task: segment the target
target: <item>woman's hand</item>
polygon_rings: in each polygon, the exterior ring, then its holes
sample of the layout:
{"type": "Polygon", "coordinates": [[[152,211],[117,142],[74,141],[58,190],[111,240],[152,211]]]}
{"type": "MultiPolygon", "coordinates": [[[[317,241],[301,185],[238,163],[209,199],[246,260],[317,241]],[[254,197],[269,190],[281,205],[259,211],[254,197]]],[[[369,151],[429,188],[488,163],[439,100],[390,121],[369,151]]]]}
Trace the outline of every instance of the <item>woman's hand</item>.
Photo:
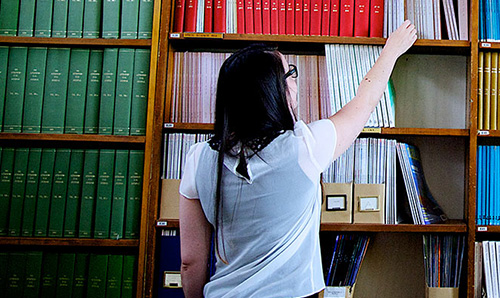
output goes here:
{"type": "Polygon", "coordinates": [[[391,55],[394,55],[396,59],[404,53],[413,45],[417,38],[417,31],[414,25],[407,19],[396,31],[392,32],[387,40],[386,44],[384,48],[384,52],[386,52],[391,55]]]}

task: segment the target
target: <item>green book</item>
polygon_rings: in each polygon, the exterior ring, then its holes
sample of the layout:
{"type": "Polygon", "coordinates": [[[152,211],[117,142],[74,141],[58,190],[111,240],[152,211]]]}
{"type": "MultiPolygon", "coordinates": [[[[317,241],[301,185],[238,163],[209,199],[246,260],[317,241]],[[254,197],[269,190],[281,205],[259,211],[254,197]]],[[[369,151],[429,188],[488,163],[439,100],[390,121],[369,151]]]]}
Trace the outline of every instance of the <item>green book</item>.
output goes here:
{"type": "Polygon", "coordinates": [[[102,83],[101,86],[101,94],[99,112],[99,134],[108,135],[112,134],[115,101],[116,81],[116,77],[118,57],[118,48],[105,48],[103,56],[102,83]]]}
{"type": "Polygon", "coordinates": [[[103,0],[102,17],[102,38],[109,38],[111,39],[119,37],[120,25],[120,11],[121,7],[120,0],[103,0]]]}
{"type": "Polygon", "coordinates": [[[72,149],[71,152],[67,193],[67,198],[65,215],[64,226],[64,237],[76,237],[77,233],[78,213],[81,200],[82,180],[83,169],[84,161],[84,149],[72,149]]]}
{"type": "Polygon", "coordinates": [[[9,217],[8,234],[10,236],[21,236],[21,229],[23,209],[25,190],[27,169],[29,152],[29,148],[15,148],[15,155],[13,172],[12,183],[11,197],[9,217]]]}
{"type": "Polygon", "coordinates": [[[82,187],[79,225],[79,237],[84,238],[90,238],[92,235],[95,206],[97,186],[97,174],[99,162],[99,151],[96,149],[88,149],[85,150],[82,187]]]}
{"type": "Polygon", "coordinates": [[[84,11],[83,34],[83,38],[98,38],[100,35],[101,18],[102,10],[101,11],[102,5],[102,0],[85,0],[84,11]]]}
{"type": "Polygon", "coordinates": [[[123,265],[122,282],[122,293],[121,298],[130,298],[135,297],[135,285],[136,281],[137,263],[137,257],[134,255],[124,255],[123,265]]]}
{"type": "Polygon", "coordinates": [[[85,253],[77,253],[76,255],[74,269],[74,277],[72,294],[72,298],[85,298],[85,295],[87,287],[88,268],[89,260],[89,254],[85,253]]]}
{"type": "Polygon", "coordinates": [[[121,48],[119,51],[116,85],[114,115],[113,132],[114,135],[130,135],[130,119],[132,96],[133,75],[135,50],[133,49],[121,48]]]}
{"type": "Polygon", "coordinates": [[[17,35],[20,36],[32,37],[34,32],[35,7],[36,0],[21,0],[20,5],[19,17],[18,30],[17,35]]]}
{"type": "Polygon", "coordinates": [[[40,133],[41,131],[42,105],[44,91],[47,54],[48,49],[44,47],[31,47],[28,49],[27,68],[26,74],[27,72],[22,122],[22,132],[29,133],[40,133]]]}
{"type": "Polygon", "coordinates": [[[150,50],[144,49],[136,49],[135,53],[132,98],[131,110],[130,129],[130,135],[146,135],[146,120],[148,101],[149,74],[150,50]]]}
{"type": "Polygon", "coordinates": [[[19,1],[11,0],[4,0],[0,2],[0,35],[11,36],[16,36],[18,29],[19,5],[19,1]]]}
{"type": "Polygon", "coordinates": [[[56,293],[56,284],[58,264],[59,254],[57,253],[47,252],[43,254],[42,272],[41,277],[41,287],[40,291],[41,293],[40,298],[51,298],[55,297],[56,293]]]}
{"type": "Polygon", "coordinates": [[[68,9],[69,4],[68,1],[70,0],[54,0],[53,9],[52,32],[52,37],[61,37],[63,38],[67,36],[68,9]]]}
{"type": "Polygon", "coordinates": [[[67,133],[83,134],[86,95],[90,50],[88,49],[72,49],[71,53],[68,84],[68,89],[66,111],[66,118],[64,132],[67,133]]]}
{"type": "Polygon", "coordinates": [[[7,278],[8,258],[8,253],[4,251],[0,251],[0,289],[1,293],[5,293],[7,285],[7,278]]]}
{"type": "Polygon", "coordinates": [[[26,254],[23,252],[11,252],[8,256],[7,281],[6,297],[22,297],[23,293],[25,277],[26,259],[26,254]]]}
{"type": "Polygon", "coordinates": [[[123,261],[123,255],[110,255],[108,261],[107,283],[106,290],[106,298],[120,298],[121,296],[122,283],[123,261]]]}
{"type": "Polygon", "coordinates": [[[23,107],[25,88],[26,69],[28,48],[26,47],[10,47],[9,56],[6,91],[5,98],[3,130],[5,132],[21,132],[21,128],[23,107]]]}
{"type": "Polygon", "coordinates": [[[52,27],[52,20],[53,8],[54,0],[36,0],[35,23],[35,37],[51,37],[52,27]]]}
{"type": "Polygon", "coordinates": [[[114,170],[115,150],[111,149],[101,149],[99,153],[99,160],[96,203],[94,235],[95,238],[110,238],[110,224],[111,212],[114,170]]]}
{"type": "Polygon", "coordinates": [[[139,16],[138,33],[138,39],[152,39],[152,28],[153,18],[154,4],[153,0],[140,0],[139,16]]]}
{"type": "Polygon", "coordinates": [[[122,0],[121,28],[120,33],[120,38],[125,39],[138,39],[138,30],[139,8],[139,0],[122,0]]]}
{"type": "Polygon", "coordinates": [[[100,298],[104,298],[106,295],[107,268],[108,266],[108,255],[100,254],[91,254],[89,261],[88,278],[87,297],[100,298]]]}
{"type": "Polygon", "coordinates": [[[102,74],[103,50],[96,49],[92,49],[90,53],[87,86],[85,110],[84,129],[84,133],[89,134],[98,134],[99,117],[99,110],[102,74]]]}
{"type": "Polygon", "coordinates": [[[141,204],[143,179],[144,157],[144,150],[130,150],[129,159],[129,165],[127,187],[127,197],[125,221],[125,239],[135,239],[139,238],[140,222],[141,204]]]}
{"type": "Polygon", "coordinates": [[[11,193],[12,184],[13,178],[14,158],[15,152],[14,148],[3,148],[2,152],[2,156],[0,164],[0,236],[8,236],[8,228],[9,208],[11,193]]]}
{"type": "Polygon", "coordinates": [[[116,150],[113,184],[113,196],[111,216],[111,220],[110,231],[112,239],[119,239],[124,238],[124,217],[125,211],[126,195],[128,172],[129,150],[116,150]]]}
{"type": "Polygon", "coordinates": [[[45,83],[45,88],[42,111],[42,123],[41,133],[63,133],[64,129],[64,126],[66,103],[69,66],[70,50],[69,48],[49,48],[47,56],[47,65],[45,83]]]}
{"type": "Polygon", "coordinates": [[[68,17],[67,32],[67,36],[71,38],[81,38],[83,33],[83,28],[84,6],[84,0],[69,0],[68,17]]]}
{"type": "Polygon", "coordinates": [[[36,212],[36,206],[39,182],[39,177],[40,169],[42,148],[30,148],[27,171],[25,194],[23,210],[22,223],[22,231],[21,229],[22,236],[30,237],[33,236],[35,216],[36,212]]]}
{"type": "Polygon", "coordinates": [[[27,251],[26,254],[26,262],[27,264],[24,275],[25,277],[24,287],[23,298],[38,298],[40,293],[41,274],[42,270],[43,255],[41,251],[27,251]]]}
{"type": "Polygon", "coordinates": [[[58,148],[56,151],[53,180],[50,208],[49,229],[48,237],[63,237],[63,232],[64,218],[66,207],[66,203],[68,183],[69,169],[71,151],[70,149],[58,148]]]}
{"type": "Polygon", "coordinates": [[[75,253],[61,253],[59,256],[57,273],[56,286],[56,297],[65,298],[72,297],[73,284],[74,278],[74,273],[76,257],[75,253]]]}
{"type": "Polygon", "coordinates": [[[4,46],[0,46],[0,133],[3,129],[3,116],[5,100],[7,80],[8,66],[9,51],[9,47],[4,46]]]}
{"type": "Polygon", "coordinates": [[[34,230],[34,236],[42,237],[46,237],[48,232],[49,212],[53,182],[54,166],[55,161],[56,149],[50,148],[43,148],[42,150],[40,168],[38,188],[36,211],[34,230]]]}

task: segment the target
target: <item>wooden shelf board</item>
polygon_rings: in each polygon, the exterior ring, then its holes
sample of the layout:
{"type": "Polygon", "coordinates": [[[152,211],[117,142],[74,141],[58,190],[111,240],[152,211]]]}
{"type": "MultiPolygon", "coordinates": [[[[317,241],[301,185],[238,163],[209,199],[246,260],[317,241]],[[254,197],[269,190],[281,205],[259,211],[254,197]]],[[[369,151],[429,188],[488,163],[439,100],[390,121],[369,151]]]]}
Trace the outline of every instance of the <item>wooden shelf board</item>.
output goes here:
{"type": "Polygon", "coordinates": [[[143,136],[125,136],[109,135],[87,134],[47,134],[25,133],[0,133],[0,140],[21,140],[44,141],[60,141],[83,142],[100,142],[123,143],[145,143],[147,137],[143,136]]]}
{"type": "Polygon", "coordinates": [[[42,37],[29,37],[7,36],[0,36],[0,44],[27,45],[52,45],[83,46],[104,46],[127,47],[149,47],[153,44],[151,39],[114,39],[92,38],[64,38],[42,37]]]}
{"type": "Polygon", "coordinates": [[[97,239],[75,238],[46,238],[24,237],[0,237],[0,245],[15,245],[38,246],[67,246],[90,247],[94,246],[111,247],[139,247],[139,240],[133,239],[122,239],[118,240],[110,239],[97,239]]]}

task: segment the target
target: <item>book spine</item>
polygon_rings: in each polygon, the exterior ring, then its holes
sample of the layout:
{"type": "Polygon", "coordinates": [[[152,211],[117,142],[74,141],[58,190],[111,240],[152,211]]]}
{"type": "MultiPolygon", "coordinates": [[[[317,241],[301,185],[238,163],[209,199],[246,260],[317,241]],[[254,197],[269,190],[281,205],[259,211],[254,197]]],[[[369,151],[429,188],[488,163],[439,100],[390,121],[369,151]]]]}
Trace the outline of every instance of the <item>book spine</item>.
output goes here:
{"type": "Polygon", "coordinates": [[[121,25],[120,38],[125,39],[138,39],[138,32],[139,10],[139,0],[122,0],[122,6],[121,25]]]}
{"type": "Polygon", "coordinates": [[[28,47],[11,47],[9,53],[8,73],[7,80],[5,100],[3,126],[3,132],[13,132],[11,133],[21,132],[21,128],[23,107],[25,88],[26,70],[28,47]]]}
{"type": "Polygon", "coordinates": [[[110,238],[110,223],[113,187],[113,176],[114,168],[115,150],[111,149],[101,149],[99,153],[99,161],[98,174],[95,218],[94,237],[97,238],[110,238]]]}
{"type": "Polygon", "coordinates": [[[294,34],[297,35],[303,35],[303,9],[303,0],[295,0],[294,9],[295,9],[294,24],[295,22],[294,34]]]}
{"type": "Polygon", "coordinates": [[[130,135],[130,129],[131,109],[134,66],[134,61],[135,49],[121,48],[119,50],[116,83],[115,102],[113,122],[113,135],[130,135]]]}
{"type": "Polygon", "coordinates": [[[7,77],[8,69],[9,51],[9,47],[5,46],[0,46],[0,131],[3,131],[4,109],[6,93],[7,77]]]}
{"type": "Polygon", "coordinates": [[[370,37],[383,37],[384,17],[384,1],[382,0],[371,0],[370,3],[370,37]]]}
{"type": "Polygon", "coordinates": [[[279,7],[278,0],[270,0],[270,30],[271,30],[270,34],[276,35],[280,32],[279,31],[278,27],[280,23],[279,20],[279,7]]]}
{"type": "Polygon", "coordinates": [[[83,34],[83,38],[97,38],[100,36],[100,32],[102,8],[102,0],[85,0],[84,11],[83,34]]]}
{"type": "Polygon", "coordinates": [[[56,284],[56,297],[71,297],[72,295],[73,284],[74,276],[74,270],[76,258],[76,253],[61,253],[59,256],[57,273],[56,284]]]}
{"type": "Polygon", "coordinates": [[[68,0],[54,0],[53,8],[52,31],[52,37],[63,37],[63,38],[67,36],[67,32],[68,10],[68,0]]]}
{"type": "Polygon", "coordinates": [[[236,11],[237,17],[237,32],[238,34],[242,34],[246,33],[245,22],[245,0],[236,0],[237,12],[236,11]]]}
{"type": "Polygon", "coordinates": [[[185,16],[184,31],[185,32],[195,32],[196,30],[197,14],[197,8],[198,4],[197,0],[186,0],[185,16]]]}
{"type": "Polygon", "coordinates": [[[263,27],[262,20],[262,0],[254,0],[253,4],[254,12],[254,33],[257,34],[262,34],[263,30],[262,25],[263,27]]]}
{"type": "Polygon", "coordinates": [[[69,0],[68,15],[67,33],[68,37],[75,38],[83,38],[83,28],[84,6],[84,0],[69,0]]]}
{"type": "Polygon", "coordinates": [[[340,16],[339,31],[340,31],[339,35],[342,36],[349,36],[347,37],[353,36],[354,22],[354,0],[340,0],[340,16]]]}
{"type": "Polygon", "coordinates": [[[271,33],[271,0],[262,0],[262,33],[266,35],[272,34],[271,33]]]}
{"type": "Polygon", "coordinates": [[[87,285],[87,281],[88,273],[87,273],[89,261],[89,254],[85,253],[77,253],[75,258],[74,273],[74,277],[72,293],[72,298],[85,298],[85,296],[87,285]]]}
{"type": "Polygon", "coordinates": [[[64,221],[64,237],[76,237],[77,233],[77,225],[78,213],[81,200],[82,180],[83,169],[84,159],[84,149],[72,149],[71,152],[69,171],[67,194],[67,200],[64,221]]]}
{"type": "Polygon", "coordinates": [[[286,5],[286,18],[285,23],[286,29],[285,27],[286,32],[284,32],[288,35],[294,35],[295,23],[295,18],[294,20],[295,15],[294,10],[294,0],[287,0],[285,1],[286,5]]]}
{"type": "Polygon", "coordinates": [[[142,49],[135,49],[134,69],[131,108],[130,131],[130,135],[145,135],[146,131],[146,121],[148,97],[149,75],[150,50],[142,49]]]}
{"type": "Polygon", "coordinates": [[[37,199],[36,212],[34,228],[34,236],[41,237],[47,237],[49,215],[50,201],[52,189],[55,157],[56,150],[52,148],[43,148],[42,150],[40,168],[39,181],[37,199]]]}
{"type": "Polygon", "coordinates": [[[123,261],[123,255],[109,255],[108,268],[107,274],[106,289],[106,297],[113,298],[118,298],[122,297],[121,295],[122,283],[123,261]]]}
{"type": "Polygon", "coordinates": [[[2,157],[0,167],[0,236],[8,236],[8,228],[9,208],[13,176],[14,162],[15,151],[14,148],[2,148],[2,157]]]}
{"type": "Polygon", "coordinates": [[[310,13],[311,0],[303,0],[303,31],[302,29],[303,35],[310,35],[310,30],[311,18],[310,13]]]}
{"type": "Polygon", "coordinates": [[[7,272],[7,288],[5,293],[7,297],[22,297],[23,293],[25,277],[26,259],[26,254],[23,252],[11,252],[8,256],[8,267],[6,268],[7,272]]]}
{"type": "Polygon", "coordinates": [[[281,35],[285,35],[286,33],[286,0],[278,0],[278,4],[279,8],[278,13],[279,22],[278,29],[278,34],[281,35]]]}
{"type": "Polygon", "coordinates": [[[354,37],[369,37],[369,25],[370,9],[369,11],[370,4],[370,0],[355,0],[354,17],[354,37]]]}
{"type": "Polygon", "coordinates": [[[30,47],[28,51],[27,61],[26,82],[23,111],[22,124],[22,132],[29,133],[40,133],[41,129],[42,108],[46,71],[47,48],[30,47]]]}
{"type": "Polygon", "coordinates": [[[56,284],[58,264],[59,254],[57,253],[47,252],[43,254],[42,272],[41,277],[41,293],[40,297],[47,298],[56,296],[56,284]]]}
{"type": "Polygon", "coordinates": [[[123,5],[121,5],[120,0],[103,0],[102,7],[102,38],[113,39],[119,38],[120,34],[120,20],[121,8],[123,11],[123,5]]]}
{"type": "Polygon", "coordinates": [[[15,158],[12,179],[12,184],[10,208],[9,216],[8,235],[17,237],[21,235],[21,229],[22,213],[25,193],[26,175],[28,163],[29,148],[15,148],[15,158]]]}
{"type": "Polygon", "coordinates": [[[185,19],[185,6],[186,0],[176,0],[175,2],[174,17],[174,21],[173,32],[183,32],[184,23],[185,19]]]}
{"type": "Polygon", "coordinates": [[[43,102],[41,130],[42,133],[55,133],[62,134],[64,130],[64,125],[66,106],[67,91],[70,53],[70,48],[49,48],[47,55],[47,64],[43,102]]]}
{"type": "Polygon", "coordinates": [[[124,255],[123,262],[122,288],[122,298],[131,298],[135,296],[135,287],[134,287],[136,280],[137,258],[135,255],[124,255]]]}
{"type": "Polygon", "coordinates": [[[66,113],[66,117],[64,129],[64,133],[71,133],[82,134],[84,130],[84,119],[87,84],[89,63],[90,49],[72,49],[71,51],[69,71],[68,86],[66,113]]]}
{"type": "Polygon", "coordinates": [[[36,0],[35,23],[35,31],[34,33],[35,37],[51,37],[52,29],[52,20],[53,8],[54,0],[36,0]]]}
{"type": "Polygon", "coordinates": [[[105,297],[106,289],[107,274],[108,262],[108,255],[100,254],[91,254],[89,259],[88,280],[87,293],[87,297],[105,297]]]}
{"type": "Polygon", "coordinates": [[[314,36],[318,36],[321,35],[321,14],[322,16],[321,7],[322,1],[320,0],[311,0],[311,20],[310,31],[310,35],[314,36]]]}
{"type": "Polygon", "coordinates": [[[18,29],[18,25],[19,11],[20,1],[2,1],[0,4],[0,35],[9,36],[16,36],[18,29]]]}
{"type": "Polygon", "coordinates": [[[41,251],[27,251],[26,254],[26,262],[27,266],[26,266],[24,275],[25,277],[23,297],[39,297],[40,291],[41,276],[42,270],[43,255],[41,251]]]}
{"type": "Polygon", "coordinates": [[[140,222],[140,217],[143,179],[144,157],[144,150],[130,150],[129,159],[129,164],[127,186],[127,197],[125,221],[125,238],[130,239],[135,239],[139,238],[140,222]]]}
{"type": "Polygon", "coordinates": [[[99,107],[101,90],[103,58],[103,50],[93,49],[90,52],[87,86],[85,107],[84,126],[84,134],[98,134],[99,116],[99,107]]]}
{"type": "Polygon", "coordinates": [[[113,119],[115,102],[116,80],[116,76],[118,57],[118,48],[104,48],[103,61],[101,91],[99,114],[99,134],[108,135],[112,134],[113,119]]]}
{"type": "Polygon", "coordinates": [[[66,206],[68,179],[69,167],[71,151],[70,149],[66,149],[58,148],[56,151],[54,170],[54,175],[50,207],[49,228],[49,237],[62,237],[63,233],[64,217],[66,206]]]}
{"type": "Polygon", "coordinates": [[[80,213],[78,230],[79,232],[79,237],[84,238],[90,238],[92,235],[93,225],[95,214],[95,206],[97,186],[97,174],[99,162],[99,153],[97,149],[85,149],[82,187],[80,213]]]}
{"type": "MultiPolygon", "coordinates": [[[[204,23],[203,28],[204,28],[203,32],[214,32],[213,28],[214,22],[213,17],[214,19],[214,12],[213,1],[211,0],[206,0],[205,4],[204,13],[204,23]]],[[[219,32],[223,32],[225,31],[221,31],[219,32]]],[[[221,2],[223,1],[218,1],[221,2]]],[[[225,0],[224,3],[225,5],[225,0]]]]}
{"type": "Polygon", "coordinates": [[[152,0],[140,0],[139,8],[138,31],[138,39],[152,39],[152,30],[153,16],[154,4],[152,0]]]}
{"type": "Polygon", "coordinates": [[[38,193],[41,158],[42,148],[30,148],[28,160],[26,183],[25,196],[24,201],[22,221],[22,236],[29,237],[33,236],[34,227],[34,223],[36,211],[37,193],[38,193]]]}
{"type": "Polygon", "coordinates": [[[245,6],[245,33],[248,34],[254,34],[254,15],[253,0],[244,0],[245,6]]]}
{"type": "Polygon", "coordinates": [[[339,34],[339,0],[331,0],[330,7],[330,13],[331,11],[330,18],[330,36],[338,36],[339,34]]]}
{"type": "Polygon", "coordinates": [[[322,6],[321,25],[321,35],[324,36],[329,36],[330,34],[329,30],[330,16],[331,11],[330,10],[330,0],[323,0],[322,2],[322,6]]]}
{"type": "Polygon", "coordinates": [[[0,289],[3,293],[4,292],[6,291],[7,283],[7,272],[6,268],[8,268],[8,252],[4,251],[0,251],[0,268],[2,268],[2,270],[0,270],[0,289]]]}
{"type": "Polygon", "coordinates": [[[111,215],[110,234],[112,239],[119,239],[124,238],[124,221],[127,183],[128,177],[128,172],[129,150],[116,150],[116,155],[115,159],[113,183],[113,190],[111,215]]]}
{"type": "MultiPolygon", "coordinates": [[[[17,35],[19,36],[32,37],[34,33],[35,8],[35,0],[21,0],[20,4],[19,13],[19,21],[17,35]]],[[[0,19],[2,14],[0,10],[0,19]]],[[[8,2],[10,1],[5,1],[8,2]]],[[[16,1],[11,1],[14,2],[16,1]]]]}
{"type": "Polygon", "coordinates": [[[226,1],[224,0],[215,0],[215,4],[213,22],[213,32],[221,33],[225,33],[226,31],[226,1]]]}

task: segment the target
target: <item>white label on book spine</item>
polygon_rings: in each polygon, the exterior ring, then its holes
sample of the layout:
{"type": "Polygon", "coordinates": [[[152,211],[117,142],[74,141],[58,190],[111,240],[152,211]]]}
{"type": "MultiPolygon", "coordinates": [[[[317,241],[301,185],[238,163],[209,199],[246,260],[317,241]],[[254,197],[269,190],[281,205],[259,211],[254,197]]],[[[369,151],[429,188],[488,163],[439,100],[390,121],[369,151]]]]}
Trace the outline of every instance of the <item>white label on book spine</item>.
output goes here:
{"type": "Polygon", "coordinates": [[[479,132],[478,130],[478,135],[483,136],[489,135],[490,133],[489,131],[481,130],[479,132]]]}
{"type": "Polygon", "coordinates": [[[476,229],[480,232],[484,232],[488,231],[488,227],[482,226],[483,227],[479,227],[476,229]]]}

